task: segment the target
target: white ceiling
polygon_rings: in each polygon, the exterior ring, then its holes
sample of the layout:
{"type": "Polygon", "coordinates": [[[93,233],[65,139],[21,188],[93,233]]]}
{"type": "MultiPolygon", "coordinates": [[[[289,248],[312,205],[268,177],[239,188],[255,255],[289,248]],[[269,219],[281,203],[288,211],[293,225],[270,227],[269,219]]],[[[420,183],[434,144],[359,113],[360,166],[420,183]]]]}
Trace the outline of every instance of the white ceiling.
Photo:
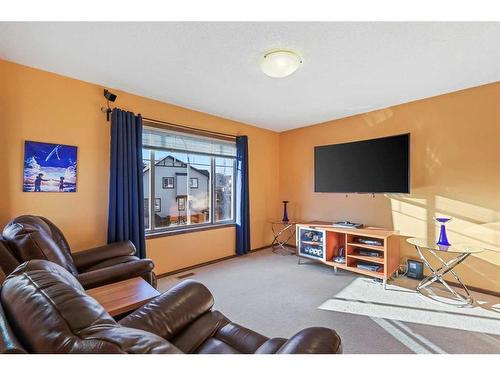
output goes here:
{"type": "Polygon", "coordinates": [[[500,23],[425,23],[257,22],[241,22],[83,23],[5,23],[0,23],[0,58],[99,84],[277,131],[291,129],[500,80],[500,23]],[[294,75],[282,79],[269,78],[261,72],[258,63],[261,55],[267,50],[279,47],[292,48],[303,56],[304,64],[294,75]]]}

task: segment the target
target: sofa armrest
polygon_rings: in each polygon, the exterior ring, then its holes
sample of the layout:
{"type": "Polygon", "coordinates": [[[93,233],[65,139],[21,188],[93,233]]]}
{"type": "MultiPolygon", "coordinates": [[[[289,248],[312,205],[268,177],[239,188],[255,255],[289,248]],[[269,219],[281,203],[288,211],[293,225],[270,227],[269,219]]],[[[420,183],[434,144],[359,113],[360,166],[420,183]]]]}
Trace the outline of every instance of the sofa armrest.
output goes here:
{"type": "Polygon", "coordinates": [[[121,241],[98,247],[78,252],[71,254],[75,265],[79,272],[96,264],[105,260],[121,256],[127,256],[134,255],[136,251],[135,246],[129,241],[121,241]]]}
{"type": "Polygon", "coordinates": [[[21,345],[15,335],[12,329],[9,325],[1,304],[0,305],[0,354],[25,354],[27,353],[21,345]]]}
{"type": "Polygon", "coordinates": [[[127,327],[139,329],[147,331],[169,340],[186,327],[192,322],[212,308],[214,301],[213,297],[209,290],[202,284],[193,280],[184,280],[166,292],[155,298],[131,314],[119,321],[120,324],[127,327]]]}
{"type": "Polygon", "coordinates": [[[279,354],[342,354],[342,349],[341,340],[338,334],[332,329],[317,327],[313,327],[304,329],[296,334],[286,341],[276,353],[279,354]]]}
{"type": "Polygon", "coordinates": [[[81,273],[77,277],[78,281],[81,283],[84,289],[88,289],[111,283],[129,279],[135,277],[143,277],[150,278],[149,275],[153,270],[155,264],[149,259],[137,259],[137,260],[125,263],[121,263],[107,267],[81,273]]]}

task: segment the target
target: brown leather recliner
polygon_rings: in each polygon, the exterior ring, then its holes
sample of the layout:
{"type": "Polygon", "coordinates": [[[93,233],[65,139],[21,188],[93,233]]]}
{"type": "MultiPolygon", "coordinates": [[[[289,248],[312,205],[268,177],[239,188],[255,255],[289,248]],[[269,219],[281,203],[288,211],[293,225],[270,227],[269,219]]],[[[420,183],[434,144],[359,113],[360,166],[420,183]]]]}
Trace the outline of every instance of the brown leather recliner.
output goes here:
{"type": "MultiPolygon", "coordinates": [[[[78,279],[85,289],[89,289],[103,285],[136,277],[142,277],[153,286],[156,287],[156,278],[153,271],[154,265],[152,259],[140,259],[134,255],[136,250],[133,244],[129,241],[118,242],[88,250],[72,253],[63,233],[48,219],[39,216],[25,215],[16,218],[7,224],[3,231],[3,236],[11,253],[19,263],[35,259],[45,259],[60,265],[78,279]]],[[[4,271],[7,275],[11,270],[4,271]]]]}
{"type": "Polygon", "coordinates": [[[42,260],[34,260],[23,264],[7,277],[0,291],[0,353],[84,353],[88,354],[107,353],[200,353],[291,354],[296,353],[309,354],[318,353],[341,353],[341,340],[334,330],[323,328],[309,328],[301,331],[288,340],[277,338],[270,339],[232,322],[219,312],[211,310],[214,302],[213,297],[206,287],[194,280],[186,280],[156,298],[118,322],[113,319],[96,300],[87,295],[79,283],[68,271],[56,264],[42,260]]]}
{"type": "Polygon", "coordinates": [[[19,264],[17,260],[12,254],[8,246],[7,242],[0,238],[0,285],[2,284],[7,275],[11,273],[19,264]]]}

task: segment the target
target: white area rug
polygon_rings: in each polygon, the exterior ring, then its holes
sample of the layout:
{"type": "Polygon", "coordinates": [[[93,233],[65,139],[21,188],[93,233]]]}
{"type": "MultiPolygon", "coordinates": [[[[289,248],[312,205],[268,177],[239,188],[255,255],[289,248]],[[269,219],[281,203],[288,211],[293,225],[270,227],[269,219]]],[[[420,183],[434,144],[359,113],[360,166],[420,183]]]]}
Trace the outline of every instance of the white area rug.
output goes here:
{"type": "Polygon", "coordinates": [[[471,307],[454,307],[433,301],[421,295],[415,291],[416,281],[404,278],[400,278],[388,285],[385,291],[381,285],[368,278],[357,278],[333,297],[318,307],[319,309],[367,316],[377,318],[414,323],[500,335],[500,299],[496,297],[478,293],[472,293],[476,303],[471,307]]]}

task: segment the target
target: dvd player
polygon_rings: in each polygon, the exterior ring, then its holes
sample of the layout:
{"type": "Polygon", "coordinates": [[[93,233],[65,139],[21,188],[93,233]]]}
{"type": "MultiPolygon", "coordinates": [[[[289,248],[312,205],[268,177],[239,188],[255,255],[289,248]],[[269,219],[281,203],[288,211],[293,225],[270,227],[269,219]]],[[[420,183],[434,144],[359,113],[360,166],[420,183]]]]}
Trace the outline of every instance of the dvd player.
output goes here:
{"type": "Polygon", "coordinates": [[[353,223],[349,221],[339,221],[341,222],[336,222],[332,225],[333,227],[350,228],[362,228],[363,226],[363,224],[357,223],[353,223]]]}

